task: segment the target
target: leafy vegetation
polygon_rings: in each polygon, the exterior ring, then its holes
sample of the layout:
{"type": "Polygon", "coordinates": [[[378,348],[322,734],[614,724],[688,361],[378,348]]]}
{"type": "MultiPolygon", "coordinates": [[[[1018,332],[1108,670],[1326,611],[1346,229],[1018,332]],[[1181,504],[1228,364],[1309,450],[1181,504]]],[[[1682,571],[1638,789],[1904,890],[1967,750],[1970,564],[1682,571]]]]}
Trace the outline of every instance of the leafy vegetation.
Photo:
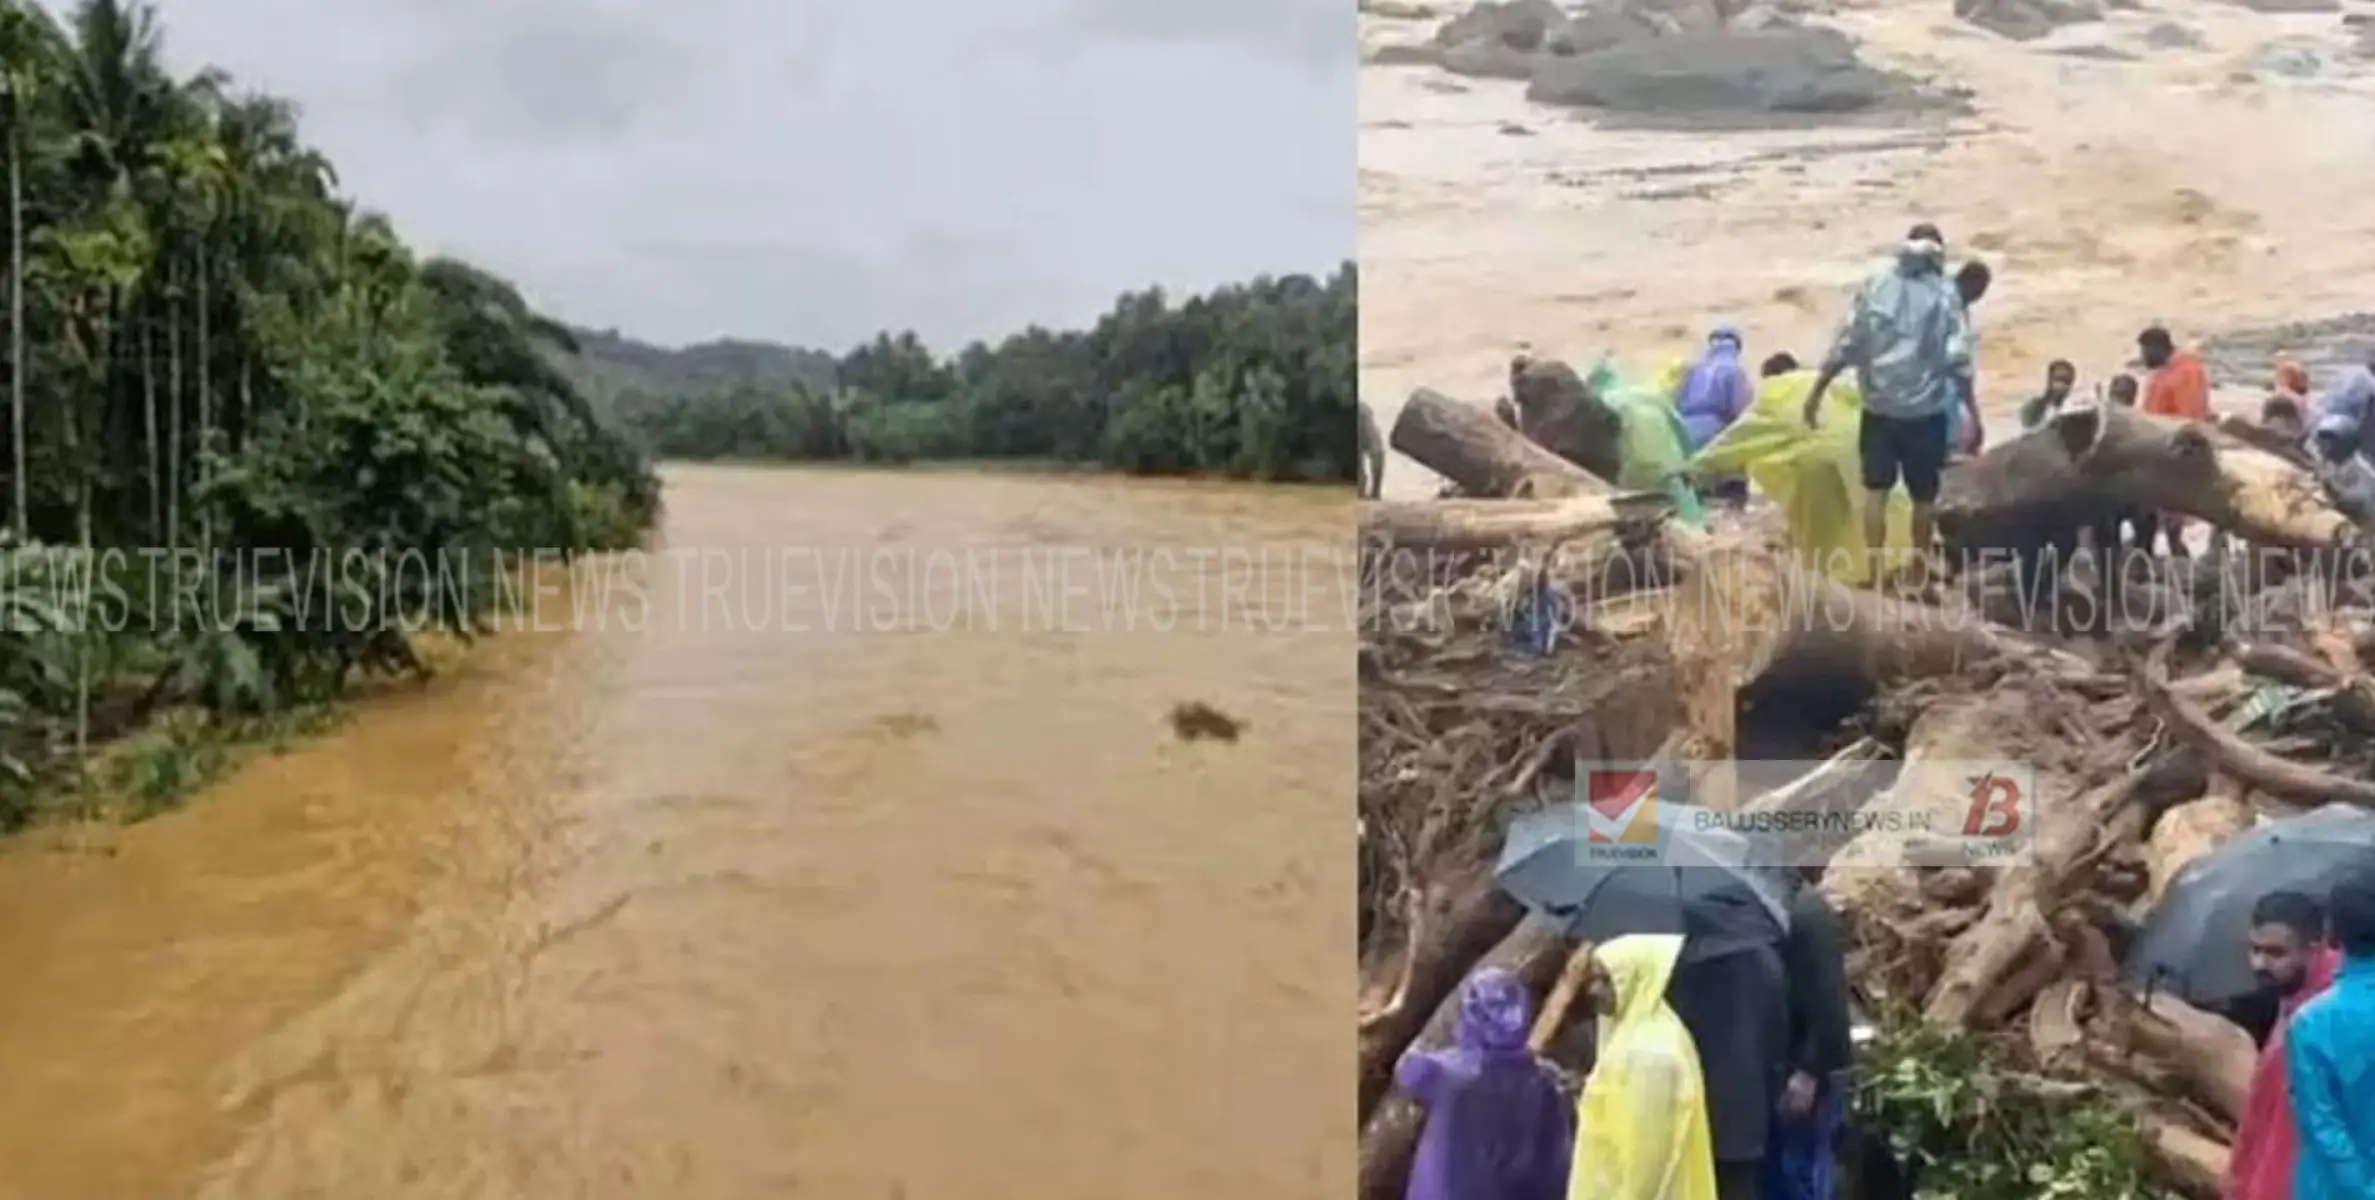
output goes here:
{"type": "Polygon", "coordinates": [[[86,0],[60,20],[30,0],[0,0],[0,171],[5,173],[6,430],[5,553],[0,560],[0,824],[19,819],[43,777],[82,770],[92,741],[175,706],[246,717],[298,709],[335,694],[360,672],[418,668],[410,637],[424,628],[472,634],[499,601],[494,571],[468,573],[463,588],[404,564],[489,562],[501,548],[601,549],[632,543],[656,514],[659,486],[638,447],[604,428],[550,355],[576,349],[569,331],[533,313],[509,284],[462,262],[416,258],[384,220],[339,195],[330,163],[300,139],[293,107],[209,69],[177,78],[164,67],[155,10],[132,0],[86,0]]]}
{"type": "Polygon", "coordinates": [[[2166,1193],[2149,1178],[2147,1156],[2135,1116],[2099,1092],[2019,1075],[1997,1057],[1985,1041],[1932,1027],[1911,1016],[1883,1023],[1881,1034],[1865,1051],[1856,1103],[1860,1123],[1887,1132],[1897,1157],[1913,1172],[1917,1200],[2142,1200],[2166,1193]]]}
{"type": "MultiPolygon", "coordinates": [[[[773,357],[744,342],[704,346],[702,376],[672,383],[644,357],[641,382],[619,385],[613,399],[621,419],[660,457],[854,460],[895,463],[939,459],[1018,459],[1099,465],[1133,472],[1218,474],[1269,480],[1350,480],[1356,475],[1354,362],[1356,279],[1347,263],[1324,283],[1303,275],[1259,279],[1173,304],[1159,289],[1127,294],[1091,330],[1058,333],[1035,327],[992,346],[977,342],[941,360],[912,333],[885,334],[823,364],[779,347],[773,357]]],[[[590,373],[617,379],[623,369],[609,364],[590,373]]]]}

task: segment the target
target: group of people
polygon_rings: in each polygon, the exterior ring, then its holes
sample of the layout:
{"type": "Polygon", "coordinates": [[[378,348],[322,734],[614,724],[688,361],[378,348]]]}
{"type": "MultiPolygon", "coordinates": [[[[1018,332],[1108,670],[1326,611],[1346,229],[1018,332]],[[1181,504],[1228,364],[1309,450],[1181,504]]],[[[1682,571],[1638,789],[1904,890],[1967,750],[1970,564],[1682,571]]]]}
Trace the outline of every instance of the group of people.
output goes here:
{"type": "Polygon", "coordinates": [[[1589,1050],[1591,1066],[1573,1103],[1530,1035],[1535,1020],[1530,995],[1516,975],[1498,968],[1480,969],[1463,984],[1457,1045],[1447,1050],[1413,1050],[1397,1067],[1397,1084],[1424,1108],[1426,1116],[1406,1195],[1411,1200],[1831,1200],[1838,1193],[1834,1149],[1846,1116],[1851,1034],[1843,934],[1837,916],[1809,882],[1794,891],[1787,933],[1774,945],[1738,947],[1704,957],[1681,935],[1631,934],[1598,945],[1586,1005],[1598,1022],[1589,1050]]]}
{"type": "MultiPolygon", "coordinates": [[[[1879,570],[1891,495],[1902,485],[1910,504],[1914,571],[1927,567],[1943,470],[1955,457],[1976,455],[1986,443],[1976,386],[1973,310],[1989,291],[1993,271],[1975,258],[1948,272],[1946,240],[1935,223],[1912,226],[1892,261],[1863,281],[1805,396],[1802,417],[1808,428],[1819,428],[1826,397],[1843,374],[1853,378],[1863,405],[1857,436],[1864,537],[1879,570]]],[[[2365,520],[2375,517],[2375,374],[2365,364],[2347,369],[2315,400],[2304,368],[2281,361],[2259,419],[2264,426],[2295,443],[2348,512],[2365,520]]],[[[2138,333],[2136,345],[2144,376],[2117,373],[2104,386],[2103,402],[2179,420],[2212,420],[2210,376],[2202,357],[2157,324],[2138,333]]],[[[1702,353],[1686,367],[1674,400],[1696,453],[1753,405],[1755,386],[1744,365],[1745,342],[1736,326],[1715,329],[1702,353]]],[[[2164,541],[2173,556],[2187,553],[2184,518],[2171,512],[2131,512],[2090,530],[2099,551],[2144,550],[2164,541]]],[[[2048,422],[2074,393],[2079,379],[2073,363],[2058,360],[2048,367],[2043,391],[2019,409],[2024,432],[2048,422]]],[[[1786,352],[1767,359],[1760,373],[1768,377],[1801,369],[1786,352]]],[[[1711,490],[1734,499],[1745,499],[1745,484],[1727,479],[1711,490]]]]}
{"type": "MultiPolygon", "coordinates": [[[[1849,1004],[1839,921],[1810,885],[1792,903],[1790,931],[1777,949],[1694,958],[1683,935],[1629,934],[1597,946],[1586,1007],[1598,1018],[1581,1093],[1570,1103],[1558,1074],[1541,1057],[1531,995],[1520,977],[1502,968],[1482,968],[1463,983],[1457,1045],[1447,1050],[1413,1050],[1397,1068],[1397,1083],[1426,1114],[1406,1195],[1412,1200],[1830,1200],[1837,1194],[1835,1156],[1849,1098],[1849,1004]]],[[[2293,890],[2266,894],[2253,909],[2247,954],[2263,990],[2226,1013],[2261,1044],[2234,1146],[2223,1200],[2364,1200],[2375,1195],[2375,875],[2340,882],[2324,903],[2293,890]]]]}
{"type": "Polygon", "coordinates": [[[2225,1014],[2252,1033],[2260,1047],[2232,1153],[2224,1200],[2358,1200],[2375,1195],[2375,878],[2357,877],[2337,885],[2326,904],[2296,891],[2276,891],[2260,898],[2253,910],[2248,954],[2262,989],[2225,1014]]]}

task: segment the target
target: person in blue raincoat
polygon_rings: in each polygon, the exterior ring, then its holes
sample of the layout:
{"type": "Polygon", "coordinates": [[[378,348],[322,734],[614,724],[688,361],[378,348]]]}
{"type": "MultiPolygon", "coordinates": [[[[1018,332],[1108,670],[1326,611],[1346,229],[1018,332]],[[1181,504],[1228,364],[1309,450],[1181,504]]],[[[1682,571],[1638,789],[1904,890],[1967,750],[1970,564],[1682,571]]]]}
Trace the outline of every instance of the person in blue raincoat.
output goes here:
{"type": "Polygon", "coordinates": [[[1412,1051],[1397,1064],[1396,1084],[1422,1106],[1426,1115],[1405,1195],[1407,1200],[1563,1200],[1573,1153],[1572,1112],[1552,1073],[1528,1048],[1532,1001],[1522,981],[1509,970],[1485,967],[1470,977],[1463,989],[1456,1047],[1446,1051],[1412,1051]]]}
{"type": "Polygon", "coordinates": [[[2292,1200],[2364,1200],[2375,1195],[2375,877],[2361,873],[2335,886],[2328,905],[2328,930],[2344,960],[2331,988],[2298,1008],[2286,1033],[2287,1066],[2298,1144],[2292,1200]]]}

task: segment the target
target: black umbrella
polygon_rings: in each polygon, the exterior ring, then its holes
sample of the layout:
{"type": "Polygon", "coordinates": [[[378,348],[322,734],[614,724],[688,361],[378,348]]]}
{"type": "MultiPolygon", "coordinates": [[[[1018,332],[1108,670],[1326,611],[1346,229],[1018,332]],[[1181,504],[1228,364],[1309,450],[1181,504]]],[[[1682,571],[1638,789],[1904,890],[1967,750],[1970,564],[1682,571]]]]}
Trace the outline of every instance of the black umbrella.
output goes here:
{"type": "Polygon", "coordinates": [[[1497,883],[1511,896],[1562,925],[1570,936],[1602,941],[1627,934],[1685,934],[1685,960],[1696,961],[1781,941],[1787,930],[1788,890],[1779,877],[1751,863],[1751,847],[1743,836],[1701,819],[1695,806],[1653,803],[1633,841],[1612,840],[1605,834],[1594,837],[1595,815],[1583,805],[1560,805],[1523,817],[1511,828],[1496,870],[1497,883]]]}
{"type": "Polygon", "coordinates": [[[2170,991],[2197,1007],[2215,1008],[2254,992],[2259,986],[2250,968],[2247,943],[2251,910],[2262,896],[2280,890],[2298,891],[2323,903],[2334,884],[2351,875],[2375,869],[2375,814],[2338,802],[2303,815],[2264,824],[2238,836],[2185,867],[2170,884],[2130,949],[2122,973],[2133,986],[2170,991]]]}

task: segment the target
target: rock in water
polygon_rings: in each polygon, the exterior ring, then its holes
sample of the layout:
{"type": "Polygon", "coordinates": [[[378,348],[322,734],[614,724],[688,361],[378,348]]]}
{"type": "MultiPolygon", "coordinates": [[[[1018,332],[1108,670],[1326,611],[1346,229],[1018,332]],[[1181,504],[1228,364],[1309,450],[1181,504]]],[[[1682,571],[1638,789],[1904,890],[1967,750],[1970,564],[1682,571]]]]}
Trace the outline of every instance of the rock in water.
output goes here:
{"type": "Polygon", "coordinates": [[[1434,39],[1437,46],[1448,49],[1478,42],[1487,42],[1527,54],[1541,50],[1552,33],[1565,27],[1569,20],[1563,10],[1551,0],[1485,0],[1468,11],[1444,23],[1436,32],[1434,39]]]}
{"type": "Polygon", "coordinates": [[[1622,43],[1589,54],[1539,60],[1526,96],[1535,102],[1597,108],[1619,113],[1699,119],[1785,114],[1845,114],[1914,102],[1918,94],[1906,80],[1860,62],[1846,36],[1831,29],[1789,28],[1749,32],[1686,33],[1622,43]]]}
{"type": "Polygon", "coordinates": [[[1958,18],[2010,39],[2020,41],[2034,40],[2066,25],[2102,20],[2104,10],[2098,0],[1955,0],[1954,11],[1958,18]]]}

